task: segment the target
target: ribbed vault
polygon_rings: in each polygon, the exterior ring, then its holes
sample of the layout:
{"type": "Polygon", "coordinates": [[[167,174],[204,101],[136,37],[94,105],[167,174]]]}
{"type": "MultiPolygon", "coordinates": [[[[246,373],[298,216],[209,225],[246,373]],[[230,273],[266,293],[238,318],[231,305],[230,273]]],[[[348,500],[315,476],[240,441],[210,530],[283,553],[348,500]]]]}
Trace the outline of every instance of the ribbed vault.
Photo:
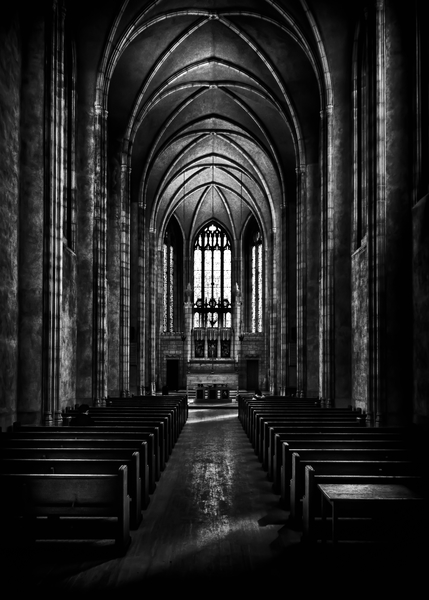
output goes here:
{"type": "Polygon", "coordinates": [[[164,0],[157,2],[124,2],[106,47],[99,85],[101,102],[108,111],[108,134],[110,146],[121,150],[131,170],[130,200],[143,206],[151,226],[159,231],[174,212],[189,236],[210,209],[232,231],[237,232],[250,211],[268,231],[278,223],[279,209],[287,202],[294,202],[296,168],[301,164],[317,161],[319,113],[323,102],[318,62],[304,33],[310,24],[300,2],[279,3],[270,1],[231,2],[213,1],[183,2],[164,0]]]}

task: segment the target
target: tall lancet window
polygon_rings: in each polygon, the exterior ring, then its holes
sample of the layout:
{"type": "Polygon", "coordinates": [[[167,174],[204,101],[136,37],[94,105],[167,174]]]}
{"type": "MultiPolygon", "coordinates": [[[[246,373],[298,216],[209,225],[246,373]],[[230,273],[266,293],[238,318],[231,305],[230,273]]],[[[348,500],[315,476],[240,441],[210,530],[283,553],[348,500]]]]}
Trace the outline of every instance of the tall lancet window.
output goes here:
{"type": "Polygon", "coordinates": [[[163,318],[165,332],[170,332],[174,331],[174,281],[175,265],[173,239],[171,232],[167,231],[164,238],[163,251],[164,275],[164,320],[163,318]]]}
{"type": "Polygon", "coordinates": [[[174,216],[170,221],[165,234],[163,244],[163,328],[164,332],[175,332],[183,330],[183,325],[182,321],[183,315],[183,238],[181,230],[174,216]]]}
{"type": "Polygon", "coordinates": [[[230,328],[232,324],[231,309],[231,276],[232,260],[230,239],[225,231],[217,223],[212,222],[199,232],[194,245],[194,327],[223,328],[230,328]]]}
{"type": "Polygon", "coordinates": [[[263,312],[263,246],[261,233],[258,231],[253,234],[251,249],[251,332],[262,332],[263,312]]]}

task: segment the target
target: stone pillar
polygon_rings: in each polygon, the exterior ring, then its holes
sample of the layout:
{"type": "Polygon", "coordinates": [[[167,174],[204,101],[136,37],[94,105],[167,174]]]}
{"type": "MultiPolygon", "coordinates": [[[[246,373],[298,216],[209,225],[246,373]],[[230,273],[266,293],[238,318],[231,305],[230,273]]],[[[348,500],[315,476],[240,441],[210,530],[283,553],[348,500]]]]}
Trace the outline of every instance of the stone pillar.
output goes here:
{"type": "Polygon", "coordinates": [[[115,397],[119,395],[122,389],[120,381],[120,308],[121,304],[120,297],[120,265],[121,255],[120,251],[121,241],[121,157],[116,154],[109,159],[110,170],[107,215],[108,224],[107,235],[107,266],[108,300],[107,322],[108,334],[108,369],[107,386],[108,394],[115,397]]]}
{"type": "Polygon", "coordinates": [[[152,227],[149,231],[149,275],[148,279],[150,283],[149,288],[146,292],[150,297],[150,314],[149,321],[150,325],[149,342],[149,361],[150,385],[152,390],[156,388],[157,370],[157,339],[158,329],[157,325],[158,307],[158,281],[157,276],[159,260],[156,241],[156,230],[152,227]]]}
{"type": "Polygon", "coordinates": [[[280,229],[283,233],[281,236],[281,244],[279,244],[278,255],[275,260],[275,267],[277,271],[279,284],[279,319],[277,340],[278,354],[278,393],[283,396],[286,395],[286,390],[288,386],[289,375],[288,345],[290,328],[289,317],[289,293],[290,267],[289,261],[290,243],[289,216],[288,205],[283,202],[280,216],[281,222],[280,229]],[[279,267],[283,264],[283,268],[279,267]]]}
{"type": "Polygon", "coordinates": [[[369,296],[369,378],[368,423],[379,425],[384,421],[385,401],[385,284],[386,224],[386,198],[385,194],[386,174],[386,112],[385,85],[386,81],[385,64],[385,13],[384,0],[376,1],[376,38],[375,42],[376,62],[376,104],[375,109],[376,131],[376,150],[375,189],[374,200],[368,214],[368,264],[369,280],[368,284],[369,296]]]}
{"type": "Polygon", "coordinates": [[[147,247],[145,233],[145,206],[138,206],[137,218],[137,238],[138,236],[137,245],[137,268],[135,276],[137,280],[137,383],[138,391],[143,394],[146,384],[146,372],[148,344],[146,332],[148,331],[147,324],[147,313],[146,309],[149,309],[149,304],[146,295],[146,289],[147,287],[145,279],[146,267],[150,264],[147,258],[147,247]]]}
{"type": "Polygon", "coordinates": [[[332,115],[333,109],[332,105],[328,105],[321,112],[321,155],[320,159],[321,169],[321,225],[320,229],[321,241],[321,258],[319,300],[320,319],[319,326],[319,394],[328,407],[334,405],[335,395],[334,336],[334,280],[333,271],[334,249],[334,225],[333,184],[332,177],[333,173],[332,160],[333,150],[332,115]]]}
{"type": "Polygon", "coordinates": [[[297,392],[303,391],[305,397],[307,394],[307,382],[306,378],[307,364],[307,342],[306,338],[307,324],[307,291],[306,287],[307,281],[306,216],[306,170],[305,165],[301,165],[296,171],[297,175],[296,190],[296,202],[297,206],[296,211],[296,271],[297,275],[296,288],[297,316],[296,320],[297,324],[297,344],[296,348],[297,376],[297,392]]]}
{"type": "Polygon", "coordinates": [[[121,171],[121,233],[120,256],[120,386],[121,390],[130,390],[130,325],[130,206],[129,185],[131,168],[124,159],[121,171]]]}
{"type": "Polygon", "coordinates": [[[107,162],[106,147],[107,125],[107,110],[96,103],[95,108],[94,139],[95,143],[94,215],[93,251],[94,269],[93,343],[93,373],[92,390],[93,400],[99,401],[107,396],[107,319],[106,312],[107,290],[106,263],[107,216],[106,212],[107,196],[107,162]]]}
{"type": "Polygon", "coordinates": [[[269,298],[270,311],[269,330],[269,369],[270,373],[269,384],[269,390],[271,395],[275,395],[278,393],[277,354],[277,340],[278,318],[278,300],[277,275],[275,263],[278,259],[277,252],[277,241],[276,228],[272,227],[271,238],[270,244],[265,244],[265,250],[267,255],[265,259],[265,264],[270,266],[269,270],[266,266],[266,273],[271,272],[271,294],[269,298]]]}
{"type": "Polygon", "coordinates": [[[64,22],[65,12],[60,4],[54,1],[52,9],[52,26],[49,51],[51,59],[49,75],[50,84],[48,102],[49,120],[48,124],[49,148],[45,148],[49,158],[49,171],[46,175],[45,198],[45,249],[44,256],[45,280],[43,341],[45,358],[42,384],[43,406],[43,424],[58,424],[61,420],[61,410],[59,393],[61,372],[61,336],[63,255],[64,161],[65,124],[64,119],[64,22]]]}

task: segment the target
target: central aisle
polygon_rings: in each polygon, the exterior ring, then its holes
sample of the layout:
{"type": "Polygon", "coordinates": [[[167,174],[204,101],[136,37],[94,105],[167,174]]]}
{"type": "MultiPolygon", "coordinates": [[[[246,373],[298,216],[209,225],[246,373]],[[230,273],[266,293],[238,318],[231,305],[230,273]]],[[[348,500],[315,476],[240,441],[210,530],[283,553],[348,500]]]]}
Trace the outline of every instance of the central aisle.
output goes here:
{"type": "Polygon", "coordinates": [[[284,548],[284,542],[299,541],[299,535],[289,530],[283,542],[279,535],[287,519],[287,513],[278,507],[278,497],[272,493],[271,488],[238,419],[236,410],[217,408],[191,408],[188,421],[182,432],[150,505],[144,516],[144,522],[127,554],[127,570],[119,575],[125,585],[131,583],[133,569],[147,580],[209,580],[217,582],[231,578],[266,577],[284,548]]]}

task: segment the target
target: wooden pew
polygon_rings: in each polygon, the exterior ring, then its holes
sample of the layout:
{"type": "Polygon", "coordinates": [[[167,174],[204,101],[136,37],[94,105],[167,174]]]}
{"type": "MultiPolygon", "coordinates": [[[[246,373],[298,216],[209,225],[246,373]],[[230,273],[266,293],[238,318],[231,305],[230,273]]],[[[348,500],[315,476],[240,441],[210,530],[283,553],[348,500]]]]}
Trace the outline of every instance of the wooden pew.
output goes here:
{"type": "Polygon", "coordinates": [[[263,460],[263,455],[269,443],[269,427],[272,426],[286,424],[292,420],[305,422],[311,420],[325,422],[325,421],[346,423],[348,422],[354,426],[358,426],[362,424],[360,418],[356,417],[356,413],[349,411],[338,411],[334,409],[325,410],[323,413],[319,412],[314,412],[307,414],[300,412],[289,414],[284,413],[280,414],[271,413],[266,415],[257,415],[255,424],[254,441],[255,452],[257,453],[259,460],[263,460]]]}
{"type": "Polygon", "coordinates": [[[134,420],[138,422],[143,422],[160,421],[163,425],[163,434],[165,441],[165,460],[167,461],[178,438],[178,433],[174,414],[169,408],[163,408],[147,407],[131,413],[125,409],[99,408],[90,408],[89,413],[98,423],[103,424],[102,421],[106,419],[113,422],[116,420],[118,422],[134,420]]]}
{"type": "Polygon", "coordinates": [[[253,399],[252,396],[245,397],[242,395],[237,395],[238,411],[238,417],[245,430],[246,428],[246,423],[250,407],[258,405],[263,406],[274,405],[291,408],[310,408],[321,407],[319,399],[309,398],[295,398],[280,396],[268,396],[262,400],[253,399]]]}
{"type": "MultiPolygon", "coordinates": [[[[149,457],[148,461],[150,470],[154,472],[154,481],[160,480],[161,471],[159,427],[144,425],[131,425],[121,426],[115,425],[101,426],[101,425],[81,427],[67,426],[69,427],[57,426],[31,426],[14,424],[12,432],[15,434],[35,436],[42,437],[46,436],[51,438],[56,436],[65,437],[76,437],[80,434],[84,434],[78,437],[88,436],[93,434],[97,437],[112,438],[116,437],[121,438],[124,433],[124,439],[131,436],[142,441],[147,441],[150,443],[151,436],[153,436],[153,447],[149,447],[149,457]]],[[[6,433],[11,433],[11,430],[6,433]]]]}
{"type": "Polygon", "coordinates": [[[284,425],[278,426],[269,426],[269,442],[266,453],[263,457],[263,468],[266,468],[269,481],[279,481],[279,473],[281,465],[281,443],[284,441],[299,439],[341,439],[343,436],[348,439],[374,439],[401,440],[405,443],[408,443],[409,438],[405,428],[381,427],[364,427],[351,425],[346,427],[329,427],[321,426],[316,429],[303,427],[293,428],[284,425]]]}
{"type": "MultiPolygon", "coordinates": [[[[111,427],[117,429],[131,428],[136,429],[137,427],[144,428],[154,433],[157,438],[158,456],[159,465],[157,467],[160,471],[164,471],[170,451],[170,447],[171,441],[165,419],[160,417],[140,417],[136,418],[130,417],[122,417],[119,419],[112,416],[97,416],[95,424],[96,428],[103,428],[111,427]]],[[[67,427],[75,428],[76,427],[67,425],[67,427]]],[[[157,476],[159,479],[159,472],[157,476]]]]}
{"type": "MultiPolygon", "coordinates": [[[[313,543],[322,537],[320,529],[321,513],[321,498],[318,484],[333,483],[357,484],[355,483],[366,484],[400,483],[424,490],[425,484],[423,477],[414,473],[415,469],[413,464],[407,467],[402,463],[392,469],[392,464],[389,470],[394,470],[395,474],[380,474],[380,464],[363,463],[329,462],[325,463],[319,461],[317,465],[305,464],[305,487],[302,502],[302,541],[313,543]]],[[[389,469],[384,469],[384,473],[389,469]]]]}
{"type": "Polygon", "coordinates": [[[83,449],[91,448],[110,449],[122,449],[138,451],[140,455],[141,478],[143,487],[142,492],[143,507],[149,504],[149,495],[155,491],[156,487],[155,452],[155,442],[153,434],[144,435],[128,432],[107,432],[89,431],[87,427],[72,432],[65,428],[59,427],[56,431],[51,427],[45,428],[36,428],[35,432],[17,431],[0,433],[0,448],[11,447],[32,447],[36,446],[53,447],[71,447],[83,449]]]}
{"type": "Polygon", "coordinates": [[[395,461],[412,461],[413,457],[411,450],[407,448],[365,448],[362,443],[356,441],[356,447],[352,448],[322,448],[311,442],[307,444],[301,444],[293,445],[283,442],[282,447],[282,464],[280,488],[281,503],[290,507],[291,511],[295,508],[290,505],[290,498],[297,498],[297,490],[304,490],[302,470],[298,468],[293,472],[294,460],[296,464],[300,458],[329,459],[353,461],[354,460],[395,461]],[[294,454],[299,456],[293,459],[294,454]]]}
{"type": "Polygon", "coordinates": [[[127,467],[122,465],[115,474],[0,474],[0,482],[2,493],[0,497],[0,512],[3,523],[9,527],[12,521],[19,518],[58,517],[89,518],[110,517],[116,518],[115,535],[116,548],[119,555],[125,555],[131,541],[130,530],[130,499],[127,493],[127,467]]]}
{"type": "Polygon", "coordinates": [[[340,438],[344,433],[344,439],[391,439],[392,435],[395,439],[403,439],[405,444],[407,437],[401,435],[399,430],[388,428],[364,428],[359,425],[355,426],[351,424],[347,425],[338,426],[338,424],[330,425],[320,423],[316,426],[292,426],[282,427],[282,435],[275,434],[273,442],[274,446],[274,450],[272,453],[272,462],[270,474],[272,473],[273,489],[276,493],[280,493],[281,470],[283,458],[282,453],[282,447],[284,442],[291,441],[298,439],[309,440],[317,438],[320,439],[329,438],[334,440],[340,438]]]}
{"type": "Polygon", "coordinates": [[[249,438],[252,438],[256,419],[270,414],[279,418],[283,415],[287,418],[294,414],[302,416],[334,414],[339,414],[352,415],[356,417],[358,413],[348,408],[336,408],[328,409],[317,406],[290,406],[278,404],[272,404],[259,403],[247,406],[246,414],[242,426],[249,438]]]}
{"type": "Polygon", "coordinates": [[[284,473],[282,473],[282,493],[281,500],[285,505],[290,507],[291,520],[300,519],[300,502],[304,494],[305,484],[305,471],[302,461],[328,460],[349,462],[358,461],[374,461],[379,464],[378,474],[393,474],[400,473],[396,470],[403,467],[411,471],[414,463],[413,454],[408,448],[390,449],[376,449],[361,447],[349,448],[333,448],[329,449],[313,448],[289,448],[290,456],[287,461],[287,469],[291,469],[289,481],[283,480],[284,473]]]}
{"type": "MultiPolygon", "coordinates": [[[[387,520],[390,524],[395,523],[396,527],[404,521],[408,530],[424,531],[420,537],[421,542],[426,543],[427,519],[427,503],[423,493],[409,484],[394,482],[377,483],[318,484],[322,499],[322,542],[326,541],[326,532],[325,519],[330,512],[331,518],[331,538],[333,543],[337,543],[339,539],[338,523],[340,518],[350,517],[354,519],[363,517],[378,520],[387,520]]],[[[372,536],[373,541],[381,541],[376,537],[372,536]]]]}
{"type": "MultiPolygon", "coordinates": [[[[13,459],[21,460],[26,459],[67,460],[120,460],[122,464],[126,464],[131,458],[133,453],[138,451],[135,446],[128,447],[124,445],[114,448],[108,446],[104,447],[84,447],[84,444],[74,443],[68,443],[61,446],[57,446],[45,444],[40,440],[36,440],[34,444],[20,447],[11,445],[0,449],[0,457],[2,461],[13,459]]],[[[150,496],[146,485],[142,479],[143,473],[141,467],[140,454],[139,457],[139,464],[140,468],[139,479],[141,486],[141,491],[140,495],[142,508],[147,508],[150,496]]]]}
{"type": "Polygon", "coordinates": [[[118,408],[136,408],[148,406],[168,406],[173,407],[178,412],[181,429],[186,422],[189,415],[188,399],[186,394],[170,394],[166,396],[135,396],[128,398],[111,397],[107,399],[106,404],[107,407],[118,408]]]}
{"type": "Polygon", "coordinates": [[[32,449],[28,448],[28,458],[8,458],[2,457],[0,461],[0,474],[107,474],[116,474],[122,464],[128,468],[127,484],[128,484],[127,492],[130,498],[130,529],[137,529],[142,521],[142,484],[140,476],[140,456],[138,452],[133,452],[130,457],[112,459],[74,458],[33,458],[32,449]]]}
{"type": "Polygon", "coordinates": [[[286,424],[291,421],[297,422],[316,421],[320,421],[339,422],[344,423],[349,422],[355,425],[361,424],[356,415],[350,411],[344,412],[337,411],[333,408],[328,411],[324,410],[314,411],[307,413],[300,411],[288,412],[287,414],[284,412],[280,413],[272,412],[262,413],[256,412],[254,416],[250,439],[255,451],[259,458],[262,456],[264,425],[265,423],[276,424],[282,423],[286,424]]]}
{"type": "MultiPolygon", "coordinates": [[[[133,418],[138,419],[142,417],[152,416],[156,418],[158,416],[167,418],[167,428],[170,437],[169,450],[170,454],[178,438],[181,430],[181,426],[179,420],[179,414],[173,408],[165,407],[145,407],[129,408],[125,407],[121,408],[111,407],[95,407],[89,409],[89,413],[98,423],[98,419],[107,417],[119,420],[133,418]]],[[[70,419],[69,415],[74,413],[67,412],[65,418],[70,419]]]]}
{"type": "Polygon", "coordinates": [[[259,441],[264,421],[270,421],[277,423],[292,421],[315,420],[345,421],[350,421],[356,424],[361,424],[361,414],[353,411],[344,409],[323,409],[319,408],[313,409],[266,409],[256,408],[251,414],[249,421],[248,430],[247,434],[253,446],[258,453],[259,449],[259,441]]]}

